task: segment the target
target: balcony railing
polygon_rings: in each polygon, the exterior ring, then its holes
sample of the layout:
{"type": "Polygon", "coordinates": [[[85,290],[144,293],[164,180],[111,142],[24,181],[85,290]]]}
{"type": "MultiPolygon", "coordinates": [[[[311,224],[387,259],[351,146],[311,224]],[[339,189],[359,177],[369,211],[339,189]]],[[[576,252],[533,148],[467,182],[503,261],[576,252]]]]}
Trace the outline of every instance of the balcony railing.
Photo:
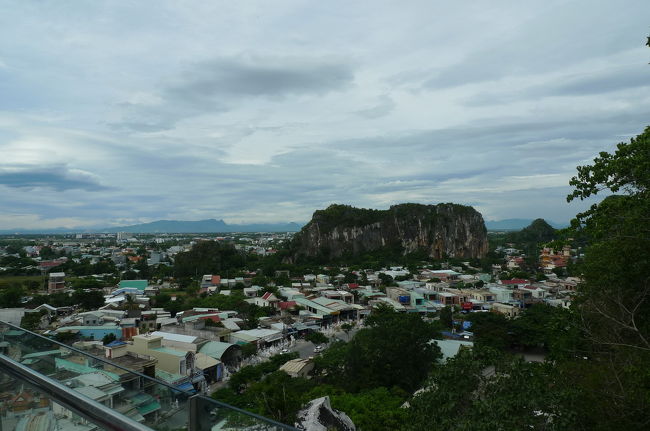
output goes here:
{"type": "Polygon", "coordinates": [[[192,392],[127,368],[79,349],[58,342],[8,323],[0,321],[0,430],[19,429],[68,429],[76,431],[111,430],[141,431],[148,430],[184,430],[195,431],[218,430],[245,430],[274,431],[295,430],[297,429],[192,392]]]}

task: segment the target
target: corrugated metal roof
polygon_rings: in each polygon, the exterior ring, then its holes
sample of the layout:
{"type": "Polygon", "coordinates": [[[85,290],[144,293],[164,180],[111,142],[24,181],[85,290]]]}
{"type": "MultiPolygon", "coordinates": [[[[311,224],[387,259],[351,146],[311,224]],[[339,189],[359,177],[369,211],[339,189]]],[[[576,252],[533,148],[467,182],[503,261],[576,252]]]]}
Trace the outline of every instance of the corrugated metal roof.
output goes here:
{"type": "Polygon", "coordinates": [[[197,353],[195,357],[195,366],[202,370],[218,365],[220,361],[206,354],[201,353],[197,353]]]}
{"type": "Polygon", "coordinates": [[[289,361],[282,365],[279,369],[286,372],[286,373],[291,374],[291,373],[296,374],[300,373],[306,366],[310,365],[311,360],[307,359],[294,359],[289,361]]]}
{"type": "Polygon", "coordinates": [[[179,357],[185,357],[187,353],[186,351],[183,351],[167,347],[160,347],[158,348],[151,349],[151,350],[164,353],[170,354],[179,357]]]}
{"type": "Polygon", "coordinates": [[[154,336],[161,336],[165,340],[181,342],[187,343],[191,343],[195,342],[198,337],[194,336],[179,334],[172,333],[160,331],[156,331],[151,334],[154,336]]]}
{"type": "Polygon", "coordinates": [[[236,345],[233,344],[215,341],[211,341],[202,346],[199,352],[206,355],[207,355],[216,359],[221,359],[224,353],[230,348],[236,345]]]}

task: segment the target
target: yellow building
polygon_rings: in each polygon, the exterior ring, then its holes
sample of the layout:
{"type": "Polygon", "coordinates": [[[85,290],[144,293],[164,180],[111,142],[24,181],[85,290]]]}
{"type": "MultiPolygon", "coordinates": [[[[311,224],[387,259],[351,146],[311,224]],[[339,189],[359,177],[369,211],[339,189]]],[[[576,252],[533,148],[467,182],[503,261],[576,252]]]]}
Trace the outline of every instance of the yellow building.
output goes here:
{"type": "Polygon", "coordinates": [[[157,359],[157,367],[167,372],[182,375],[191,375],[195,362],[195,353],[162,346],[163,337],[144,334],[133,336],[133,345],[128,345],[127,349],[133,353],[152,356],[157,359]]]}

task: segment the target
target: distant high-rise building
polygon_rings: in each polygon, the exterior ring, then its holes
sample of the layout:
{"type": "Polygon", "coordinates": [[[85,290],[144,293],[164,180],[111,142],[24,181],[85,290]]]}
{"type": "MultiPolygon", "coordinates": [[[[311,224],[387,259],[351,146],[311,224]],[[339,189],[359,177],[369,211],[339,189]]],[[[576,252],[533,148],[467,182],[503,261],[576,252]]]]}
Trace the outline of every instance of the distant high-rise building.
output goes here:
{"type": "Polygon", "coordinates": [[[117,242],[118,241],[125,241],[127,238],[127,233],[125,232],[118,232],[116,235],[117,242]]]}

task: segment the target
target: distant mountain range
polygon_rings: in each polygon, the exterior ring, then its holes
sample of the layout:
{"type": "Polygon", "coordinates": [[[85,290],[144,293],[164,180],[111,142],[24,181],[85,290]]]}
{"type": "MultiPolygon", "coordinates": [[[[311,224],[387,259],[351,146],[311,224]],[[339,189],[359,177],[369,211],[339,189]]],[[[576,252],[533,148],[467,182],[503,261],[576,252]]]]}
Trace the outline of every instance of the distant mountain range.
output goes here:
{"type": "MultiPolygon", "coordinates": [[[[529,226],[535,219],[522,219],[514,218],[512,219],[508,219],[493,221],[495,220],[486,221],[485,223],[487,230],[520,230],[525,228],[529,226]]],[[[569,223],[559,223],[551,221],[546,221],[554,228],[559,229],[564,228],[569,226],[569,223]]]]}
{"type": "MultiPolygon", "coordinates": [[[[221,233],[244,232],[298,232],[305,223],[288,222],[284,223],[228,224],[220,219],[207,219],[196,221],[162,220],[146,223],[125,226],[111,227],[75,228],[16,229],[8,229],[0,230],[0,234],[44,234],[48,233],[55,234],[78,233],[114,233],[118,232],[137,233],[221,233]]],[[[487,230],[520,230],[530,225],[535,219],[506,219],[485,221],[487,230]]],[[[568,223],[547,222],[556,229],[567,227],[568,223]]]]}
{"type": "Polygon", "coordinates": [[[221,233],[244,232],[298,232],[304,224],[294,222],[284,223],[231,224],[226,224],[223,220],[209,219],[196,221],[160,220],[148,223],[125,226],[112,227],[108,228],[79,228],[73,229],[63,228],[41,229],[14,229],[0,230],[0,234],[40,234],[51,233],[55,234],[76,233],[114,233],[118,232],[137,233],[221,233]]]}

